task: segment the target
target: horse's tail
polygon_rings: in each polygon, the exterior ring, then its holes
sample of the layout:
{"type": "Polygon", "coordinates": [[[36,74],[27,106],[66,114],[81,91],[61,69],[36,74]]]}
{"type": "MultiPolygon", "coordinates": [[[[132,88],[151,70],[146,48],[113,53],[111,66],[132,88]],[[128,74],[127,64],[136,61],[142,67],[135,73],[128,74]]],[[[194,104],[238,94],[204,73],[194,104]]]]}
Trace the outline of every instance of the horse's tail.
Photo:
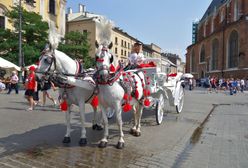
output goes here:
{"type": "Polygon", "coordinates": [[[97,27],[97,37],[99,38],[99,42],[100,44],[104,44],[106,45],[110,44],[111,40],[112,30],[114,26],[114,23],[110,20],[105,17],[99,17],[95,19],[95,20],[97,27]]]}
{"type": "Polygon", "coordinates": [[[59,43],[61,40],[61,35],[58,34],[57,32],[58,32],[55,26],[55,23],[52,21],[47,22],[49,23],[49,41],[52,47],[52,49],[56,49],[58,47],[59,43]]]}

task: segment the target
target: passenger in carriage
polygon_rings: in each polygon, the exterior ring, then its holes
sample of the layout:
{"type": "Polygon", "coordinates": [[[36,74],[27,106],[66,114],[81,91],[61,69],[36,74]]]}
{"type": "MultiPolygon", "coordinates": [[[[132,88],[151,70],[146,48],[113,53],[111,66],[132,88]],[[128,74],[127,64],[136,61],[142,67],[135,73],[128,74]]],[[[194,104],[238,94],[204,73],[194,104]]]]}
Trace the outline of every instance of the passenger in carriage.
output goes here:
{"type": "Polygon", "coordinates": [[[137,42],[133,44],[135,45],[133,46],[131,54],[129,54],[128,58],[129,62],[127,66],[123,69],[126,71],[127,70],[135,69],[139,66],[138,65],[142,63],[144,59],[144,56],[142,50],[142,44],[141,42],[137,42]]]}

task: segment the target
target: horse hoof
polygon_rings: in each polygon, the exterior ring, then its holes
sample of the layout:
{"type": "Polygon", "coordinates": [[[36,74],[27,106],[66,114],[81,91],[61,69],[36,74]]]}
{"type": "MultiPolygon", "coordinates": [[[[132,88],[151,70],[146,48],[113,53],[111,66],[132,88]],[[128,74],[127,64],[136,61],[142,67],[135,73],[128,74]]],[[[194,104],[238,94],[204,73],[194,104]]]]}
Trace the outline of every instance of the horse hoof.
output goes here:
{"type": "Polygon", "coordinates": [[[118,142],[116,146],[117,149],[123,149],[124,147],[124,142],[118,142]]]}
{"type": "Polygon", "coordinates": [[[94,124],[92,127],[93,130],[103,130],[103,127],[97,124],[94,124]]]}
{"type": "Polygon", "coordinates": [[[141,132],[136,132],[135,131],[134,136],[138,137],[141,136],[141,132]]]}
{"type": "Polygon", "coordinates": [[[87,139],[85,138],[80,138],[79,145],[81,146],[85,146],[87,143],[87,139]]]}
{"type": "Polygon", "coordinates": [[[101,131],[99,130],[103,130],[103,127],[101,125],[97,125],[96,123],[96,130],[101,131]]]}
{"type": "Polygon", "coordinates": [[[97,128],[97,124],[93,124],[95,125],[92,125],[92,129],[95,130],[97,128]]]}
{"type": "Polygon", "coordinates": [[[100,148],[106,148],[107,146],[107,142],[103,141],[101,141],[98,146],[100,148]]]}
{"type": "Polygon", "coordinates": [[[135,130],[131,128],[130,130],[130,134],[134,135],[136,131],[135,130]]]}
{"type": "Polygon", "coordinates": [[[63,143],[67,144],[71,142],[71,141],[70,137],[64,137],[63,142],[63,143]]]}

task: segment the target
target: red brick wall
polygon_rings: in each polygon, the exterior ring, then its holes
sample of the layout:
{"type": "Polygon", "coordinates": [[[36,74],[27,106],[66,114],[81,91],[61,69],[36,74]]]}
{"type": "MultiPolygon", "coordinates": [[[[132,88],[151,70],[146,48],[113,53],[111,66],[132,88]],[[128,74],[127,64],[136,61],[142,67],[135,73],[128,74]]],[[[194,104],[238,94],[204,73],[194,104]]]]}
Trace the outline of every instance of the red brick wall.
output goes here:
{"type": "MultiPolygon", "coordinates": [[[[202,23],[198,30],[198,42],[195,44],[187,48],[186,61],[186,72],[190,72],[190,63],[191,53],[194,48],[195,54],[196,72],[192,72],[196,78],[201,77],[201,71],[207,72],[207,75],[212,75],[223,76],[227,78],[230,77],[239,78],[244,77],[248,77],[248,21],[244,19],[234,22],[234,3],[232,0],[228,8],[224,6],[217,10],[218,13],[215,18],[214,23],[215,28],[213,33],[211,33],[211,23],[212,15],[207,19],[208,23],[206,27],[207,36],[205,38],[203,37],[204,29],[203,27],[206,23],[202,23]],[[229,36],[233,30],[237,31],[239,35],[239,46],[240,62],[238,67],[232,70],[231,69],[227,69],[228,45],[229,36]],[[212,53],[212,42],[216,37],[219,41],[218,60],[217,71],[208,71],[208,61],[210,65],[211,63],[210,61],[212,53]],[[226,8],[229,14],[228,17],[228,25],[225,26],[225,32],[223,35],[223,23],[220,23],[221,13],[223,9],[226,14],[226,8]],[[200,53],[201,47],[203,43],[205,46],[205,53],[206,63],[199,63],[200,53]],[[223,45],[223,40],[225,41],[223,45]],[[223,38],[224,34],[224,40],[223,38]]],[[[239,4],[240,12],[243,12],[244,14],[248,14],[248,0],[239,0],[239,4]]]]}

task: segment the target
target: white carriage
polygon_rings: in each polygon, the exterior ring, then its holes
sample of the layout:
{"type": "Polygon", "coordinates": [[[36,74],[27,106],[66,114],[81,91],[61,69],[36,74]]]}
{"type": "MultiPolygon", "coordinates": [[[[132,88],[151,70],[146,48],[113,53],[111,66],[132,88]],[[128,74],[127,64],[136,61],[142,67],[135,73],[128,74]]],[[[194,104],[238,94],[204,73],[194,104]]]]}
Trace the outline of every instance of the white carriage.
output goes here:
{"type": "MultiPolygon", "coordinates": [[[[147,108],[154,108],[156,113],[156,121],[158,125],[162,123],[164,112],[168,110],[169,106],[174,106],[176,110],[177,113],[181,113],[183,108],[184,100],[184,82],[182,79],[183,74],[182,73],[172,74],[167,74],[163,72],[160,72],[160,68],[156,67],[151,67],[147,68],[142,68],[142,70],[145,70],[147,75],[150,77],[151,81],[149,87],[150,92],[151,94],[149,98],[151,103],[151,105],[147,108]]],[[[157,61],[155,60],[153,59],[153,61],[157,61]]],[[[170,64],[167,65],[170,66],[170,64]]]]}

